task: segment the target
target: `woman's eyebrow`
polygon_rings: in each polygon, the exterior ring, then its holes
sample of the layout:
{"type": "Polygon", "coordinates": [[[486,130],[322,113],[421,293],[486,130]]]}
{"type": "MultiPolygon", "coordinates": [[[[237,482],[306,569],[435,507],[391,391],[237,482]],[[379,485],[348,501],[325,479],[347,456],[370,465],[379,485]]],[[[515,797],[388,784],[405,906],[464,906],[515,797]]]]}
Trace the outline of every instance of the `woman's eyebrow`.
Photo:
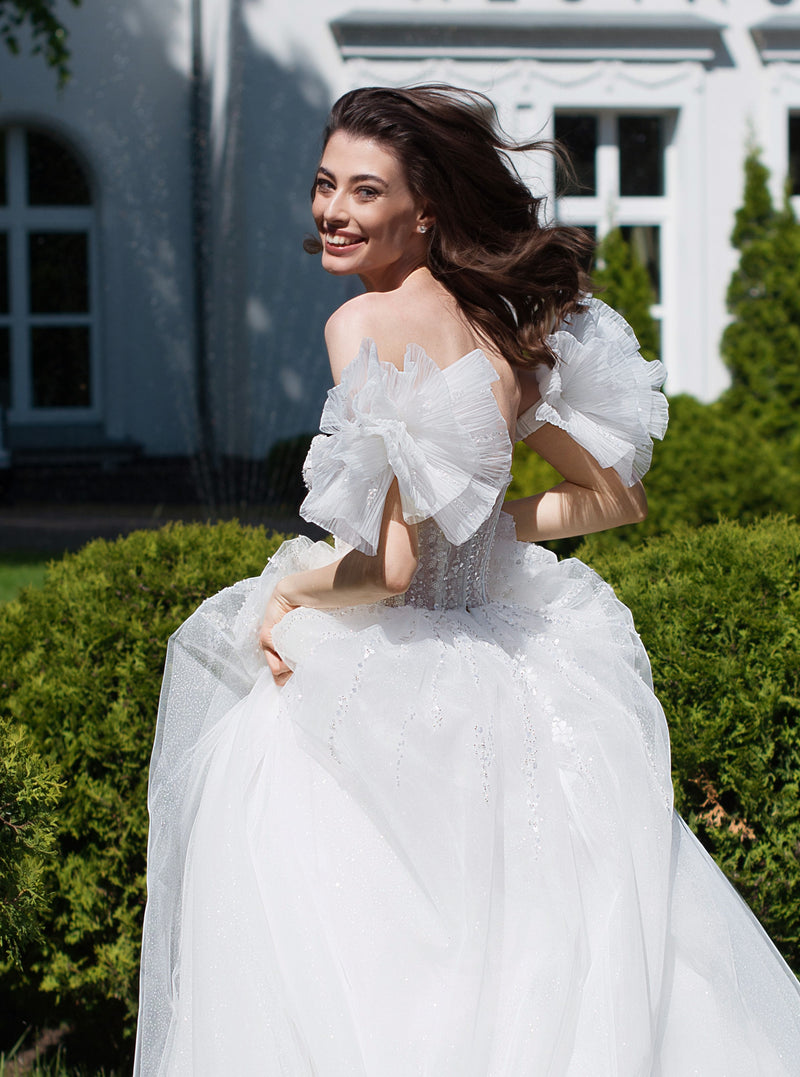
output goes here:
{"type": "Polygon", "coordinates": [[[381,177],[374,174],[365,173],[363,174],[358,174],[351,177],[351,182],[362,182],[366,181],[373,182],[377,182],[385,186],[388,186],[387,182],[381,177]]]}
{"type": "MultiPolygon", "coordinates": [[[[350,183],[363,182],[367,181],[372,182],[378,182],[384,186],[388,186],[387,180],[375,174],[363,173],[354,175],[350,179],[350,183]]],[[[325,167],[321,165],[317,168],[317,172],[322,174],[331,179],[335,179],[334,173],[325,167]]]]}

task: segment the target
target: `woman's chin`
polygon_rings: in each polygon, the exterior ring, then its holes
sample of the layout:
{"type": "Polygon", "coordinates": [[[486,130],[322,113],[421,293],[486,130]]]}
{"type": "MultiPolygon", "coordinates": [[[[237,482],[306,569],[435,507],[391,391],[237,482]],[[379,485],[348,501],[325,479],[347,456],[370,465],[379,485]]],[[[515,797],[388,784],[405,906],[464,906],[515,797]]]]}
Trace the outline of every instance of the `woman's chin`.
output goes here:
{"type": "Polygon", "coordinates": [[[357,272],[357,268],[349,258],[330,254],[323,249],[321,262],[322,268],[327,272],[333,275],[351,275],[357,272]]]}

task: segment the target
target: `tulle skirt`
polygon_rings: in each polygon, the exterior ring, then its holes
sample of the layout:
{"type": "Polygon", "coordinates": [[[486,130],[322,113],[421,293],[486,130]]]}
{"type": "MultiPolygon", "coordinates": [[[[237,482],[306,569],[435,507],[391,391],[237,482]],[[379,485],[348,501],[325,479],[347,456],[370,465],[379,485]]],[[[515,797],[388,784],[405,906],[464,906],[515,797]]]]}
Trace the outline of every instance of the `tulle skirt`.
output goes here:
{"type": "Polygon", "coordinates": [[[652,692],[648,662],[627,610],[591,569],[506,538],[496,543],[487,604],[465,612],[376,605],[331,612],[294,610],[276,628],[276,644],[296,672],[284,688],[276,688],[257,646],[257,627],[278,577],[334,558],[331,547],[300,538],[285,544],[258,579],[244,581],[206,601],[170,642],[151,773],[151,827],[136,1069],[138,1077],[546,1077],[784,1077],[800,1072],[800,991],[796,980],[744,904],[672,809],[668,738],[663,713],[652,692]]]}

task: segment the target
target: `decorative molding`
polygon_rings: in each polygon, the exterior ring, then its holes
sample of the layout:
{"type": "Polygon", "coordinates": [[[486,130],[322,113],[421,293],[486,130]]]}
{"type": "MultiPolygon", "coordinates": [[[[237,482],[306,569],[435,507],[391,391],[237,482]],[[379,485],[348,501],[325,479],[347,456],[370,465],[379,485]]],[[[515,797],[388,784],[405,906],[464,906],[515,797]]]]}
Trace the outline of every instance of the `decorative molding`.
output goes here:
{"type": "Polygon", "coordinates": [[[783,14],[773,16],[751,27],[751,35],[765,64],[784,61],[793,62],[800,62],[800,14],[783,14]]]}
{"type": "Polygon", "coordinates": [[[551,62],[617,60],[637,63],[694,61],[711,66],[731,66],[732,61],[721,34],[725,24],[691,13],[647,13],[628,15],[581,12],[579,19],[574,12],[560,14],[521,10],[414,11],[356,10],[333,20],[330,27],[343,59],[403,60],[441,58],[490,61],[495,60],[532,59],[551,62]]]}
{"type": "Polygon", "coordinates": [[[633,86],[650,89],[658,89],[690,82],[695,86],[703,83],[702,65],[687,60],[664,67],[633,65],[619,60],[611,61],[597,60],[578,67],[557,67],[553,65],[539,65],[536,70],[536,81],[561,87],[573,87],[602,81],[606,90],[612,91],[622,87],[633,86]]]}
{"type": "Polygon", "coordinates": [[[771,77],[767,84],[772,94],[782,94],[785,87],[790,85],[794,88],[800,85],[800,64],[783,61],[778,61],[770,64],[768,73],[771,77]]]}

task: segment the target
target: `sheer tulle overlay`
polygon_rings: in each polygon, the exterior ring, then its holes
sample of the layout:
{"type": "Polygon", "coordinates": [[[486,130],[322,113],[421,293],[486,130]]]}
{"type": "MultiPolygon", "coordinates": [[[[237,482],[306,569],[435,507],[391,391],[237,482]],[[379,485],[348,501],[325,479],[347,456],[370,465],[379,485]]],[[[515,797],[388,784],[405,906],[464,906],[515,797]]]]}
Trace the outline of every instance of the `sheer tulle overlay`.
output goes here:
{"type": "MultiPolygon", "coordinates": [[[[667,730],[630,613],[588,567],[515,541],[511,519],[500,511],[510,457],[509,439],[491,395],[492,367],[479,352],[442,371],[418,349],[410,349],[403,372],[380,363],[368,343],[329,399],[322,438],[312,450],[306,511],[364,549],[374,541],[375,508],[396,474],[407,518],[420,521],[421,566],[405,599],[330,612],[299,608],[275,628],[275,643],[295,672],[285,688],[276,688],[257,646],[257,630],[271,591],[282,575],[338,558],[332,547],[300,537],[284,544],[258,579],[243,581],[206,601],[170,641],[151,775],[151,827],[136,1074],[143,1075],[337,1077],[777,1077],[796,1073],[800,1049],[800,993],[797,982],[740,899],[672,810],[667,730]]],[[[626,458],[642,460],[641,439],[663,432],[663,414],[639,393],[639,427],[626,458]]],[[[580,405],[563,380],[564,408],[580,405]]]]}

